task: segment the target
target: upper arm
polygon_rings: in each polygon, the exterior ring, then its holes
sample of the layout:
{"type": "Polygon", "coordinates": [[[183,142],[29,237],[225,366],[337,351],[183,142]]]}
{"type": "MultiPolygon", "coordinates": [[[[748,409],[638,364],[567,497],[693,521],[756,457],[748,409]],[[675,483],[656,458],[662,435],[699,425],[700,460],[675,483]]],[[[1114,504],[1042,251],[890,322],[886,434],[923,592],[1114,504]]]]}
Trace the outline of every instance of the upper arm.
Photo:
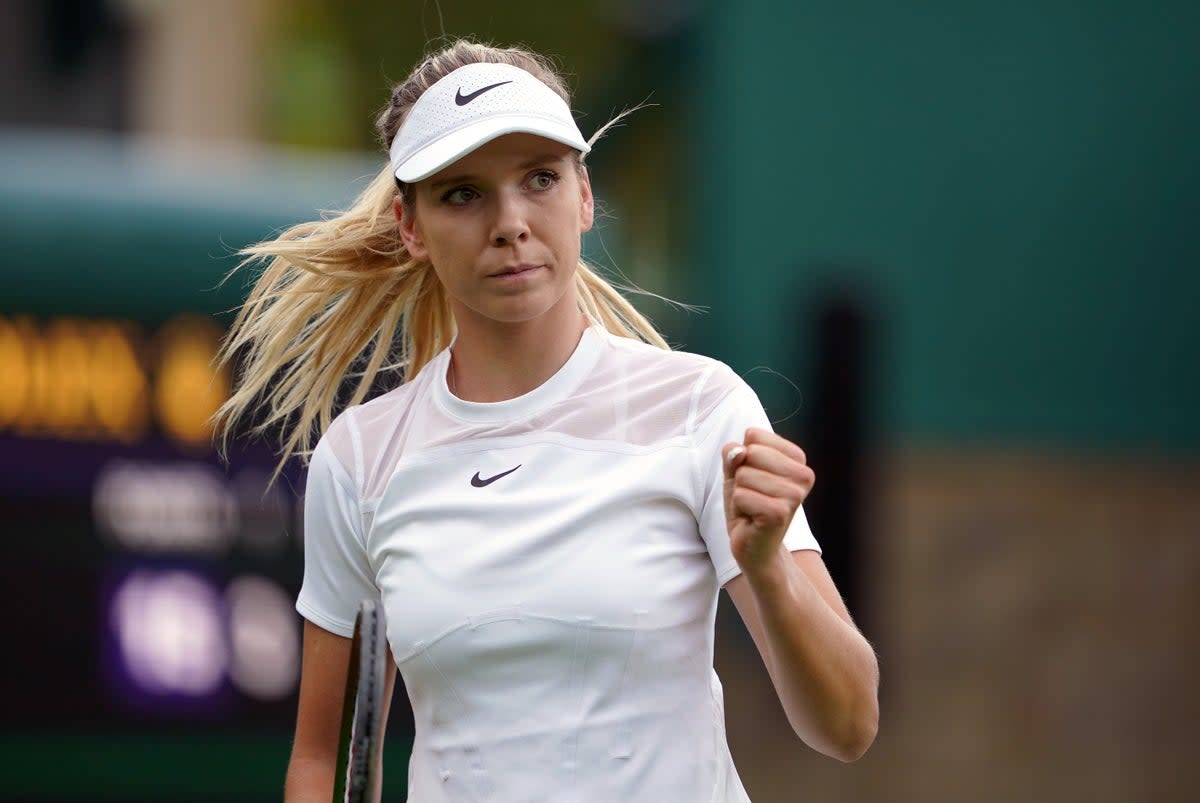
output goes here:
{"type": "Polygon", "coordinates": [[[329,439],[322,439],[312,455],[306,483],[304,507],[304,567],[303,580],[297,600],[297,608],[306,620],[315,623],[325,630],[347,637],[351,635],[359,605],[363,599],[378,599],[380,595],[366,545],[359,493],[353,479],[337,457],[329,439]]]}
{"type": "Polygon", "coordinates": [[[351,645],[351,639],[335,634],[306,620],[304,626],[301,674],[293,757],[322,760],[336,758],[336,754],[351,645]]]}
{"type": "MultiPolygon", "coordinates": [[[[303,650],[295,744],[297,752],[315,757],[336,754],[352,640],[328,631],[306,620],[304,626],[303,650]]],[[[384,706],[384,721],[386,719],[395,680],[395,663],[389,650],[386,655],[384,706]]]]}
{"type": "MultiPolygon", "coordinates": [[[[288,775],[289,787],[301,789],[305,799],[328,800],[332,793],[352,640],[326,630],[305,620],[299,698],[294,741],[288,775]]],[[[386,723],[395,680],[395,664],[388,650],[382,719],[386,723]]],[[[289,794],[289,800],[300,798],[289,794]]]]}

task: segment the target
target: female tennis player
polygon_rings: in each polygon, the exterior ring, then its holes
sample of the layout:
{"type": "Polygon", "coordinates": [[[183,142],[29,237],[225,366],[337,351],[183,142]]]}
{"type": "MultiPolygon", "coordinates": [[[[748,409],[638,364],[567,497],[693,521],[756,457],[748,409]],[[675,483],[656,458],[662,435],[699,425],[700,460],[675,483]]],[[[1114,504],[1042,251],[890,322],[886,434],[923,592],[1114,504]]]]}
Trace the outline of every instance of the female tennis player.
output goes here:
{"type": "Polygon", "coordinates": [[[348,651],[356,611],[363,598],[380,599],[386,612],[390,650],[410,696],[416,728],[408,779],[409,801],[612,801],[652,803],[748,801],[726,746],[721,688],[713,670],[714,619],[719,588],[726,588],[752,634],[795,733],[814,749],[847,762],[864,754],[877,728],[877,662],[829,577],[800,506],[815,481],[801,448],[772,432],[759,400],[731,369],[711,359],[670,350],[652,326],[611,286],[580,261],[580,238],[593,224],[594,202],[584,157],[603,130],[586,141],[573,120],[564,84],[545,60],[526,51],[459,42],[423,62],[394,92],[378,124],[390,163],[345,214],[298,226],[246,253],[268,263],[231,332],[223,356],[246,355],[237,390],[221,413],[224,429],[266,398],[262,431],[290,421],[282,458],[312,449],[305,502],[305,571],[297,607],[306,621],[298,718],[286,785],[288,801],[327,801],[330,796],[348,651]],[[397,388],[361,404],[379,373],[390,369],[404,376],[397,388]],[[338,396],[346,378],[357,379],[346,399],[338,396]]]}

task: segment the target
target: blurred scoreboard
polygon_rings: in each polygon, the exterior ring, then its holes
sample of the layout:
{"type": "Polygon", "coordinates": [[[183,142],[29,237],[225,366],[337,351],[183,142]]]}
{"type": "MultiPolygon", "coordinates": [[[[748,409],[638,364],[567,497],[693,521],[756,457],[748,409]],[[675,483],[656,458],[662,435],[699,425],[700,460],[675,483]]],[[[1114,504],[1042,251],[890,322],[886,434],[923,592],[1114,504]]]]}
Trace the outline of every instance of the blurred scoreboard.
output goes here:
{"type": "Polygon", "coordinates": [[[227,464],[215,455],[207,420],[228,395],[229,379],[210,367],[223,330],[211,318],[191,313],[175,316],[153,331],[127,320],[70,317],[43,319],[0,314],[0,522],[5,534],[4,595],[7,611],[24,611],[16,627],[33,660],[19,662],[6,673],[8,723],[30,727],[106,723],[130,726],[261,721],[283,724],[291,717],[299,663],[299,623],[292,606],[301,571],[300,502],[293,473],[270,483],[274,457],[267,451],[234,447],[227,464]],[[30,694],[30,690],[60,688],[55,694],[30,694]]]}
{"type": "Polygon", "coordinates": [[[0,799],[87,799],[186,799],[161,784],[183,765],[241,761],[212,773],[204,799],[242,799],[256,787],[276,798],[295,712],[302,622],[292,607],[302,574],[302,466],[293,463],[272,483],[276,458],[267,444],[232,441],[226,460],[217,454],[207,420],[229,395],[230,377],[211,367],[220,339],[247,287],[242,274],[224,282],[240,247],[349,201],[378,168],[375,157],[318,156],[252,149],[177,150],[131,140],[59,132],[0,130],[0,597],[11,634],[0,686],[5,702],[0,732],[10,771],[0,774],[0,799]],[[131,760],[143,767],[138,774],[120,771],[131,760]],[[91,769],[61,771],[75,762],[91,769]]]}

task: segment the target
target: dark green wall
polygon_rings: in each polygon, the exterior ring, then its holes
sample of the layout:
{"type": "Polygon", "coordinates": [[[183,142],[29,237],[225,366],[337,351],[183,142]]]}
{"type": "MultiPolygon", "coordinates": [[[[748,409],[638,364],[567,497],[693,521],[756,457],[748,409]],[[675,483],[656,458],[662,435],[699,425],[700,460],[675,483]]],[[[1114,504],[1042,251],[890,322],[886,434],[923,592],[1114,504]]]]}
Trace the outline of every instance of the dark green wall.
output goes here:
{"type": "MultiPolygon", "coordinates": [[[[1071,447],[1186,452],[1200,451],[1198,347],[1200,176],[1200,6],[1189,3],[1072,3],[1019,0],[1010,3],[768,2],[711,5],[693,52],[691,168],[700,180],[690,262],[699,277],[688,298],[714,307],[690,340],[743,370],[762,364],[793,375],[804,390],[812,360],[812,316],[831,286],[859,295],[873,319],[872,411],[884,433],[908,441],[1004,441],[1071,447]]],[[[795,403],[781,382],[760,388],[773,414],[784,414],[795,403]]]]}
{"type": "Polygon", "coordinates": [[[6,272],[13,269],[12,291],[0,304],[0,313],[19,313],[44,318],[63,315],[116,317],[154,325],[186,310],[214,314],[238,306],[244,294],[245,282],[237,278],[224,287],[217,287],[225,273],[237,265],[233,250],[262,238],[287,222],[281,216],[260,214],[240,219],[214,211],[141,203],[122,196],[103,203],[24,197],[8,197],[0,188],[0,209],[5,213],[0,225],[0,237],[6,246],[6,272]],[[64,201],[70,203],[81,217],[65,232],[64,201]]]}
{"type": "Polygon", "coordinates": [[[376,155],[297,154],[280,151],[219,151],[158,149],[130,140],[87,133],[0,129],[0,241],[2,245],[0,314],[25,314],[43,318],[62,315],[123,318],[154,325],[182,312],[218,313],[234,308],[245,298],[250,272],[219,286],[222,279],[237,263],[236,250],[299,222],[313,219],[316,210],[338,208],[349,202],[383,163],[376,155]]]}

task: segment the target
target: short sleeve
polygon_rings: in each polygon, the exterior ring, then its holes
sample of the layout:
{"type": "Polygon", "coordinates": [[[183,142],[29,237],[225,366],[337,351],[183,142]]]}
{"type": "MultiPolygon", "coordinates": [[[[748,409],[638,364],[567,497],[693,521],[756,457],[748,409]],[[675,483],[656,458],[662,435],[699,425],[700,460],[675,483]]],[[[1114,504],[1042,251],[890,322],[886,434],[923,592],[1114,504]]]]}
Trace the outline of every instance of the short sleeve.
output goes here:
{"type": "MultiPolygon", "coordinates": [[[[696,458],[701,474],[703,493],[702,508],[698,516],[701,536],[706,543],[720,586],[742,572],[731,552],[726,525],[723,491],[724,478],[721,451],[725,443],[742,441],[748,428],[752,427],[773,430],[761,403],[751,388],[734,374],[728,378],[735,385],[697,428],[695,442],[696,458]]],[[[809,550],[820,552],[820,546],[811,531],[802,507],[797,511],[785,536],[784,544],[790,551],[809,550]]]]}
{"type": "Polygon", "coordinates": [[[351,478],[324,440],[315,449],[309,466],[304,503],[304,574],[296,608],[303,617],[326,630],[347,637],[352,635],[356,615],[363,598],[376,599],[380,596],[369,561],[362,532],[363,526],[358,497],[351,478]]]}

